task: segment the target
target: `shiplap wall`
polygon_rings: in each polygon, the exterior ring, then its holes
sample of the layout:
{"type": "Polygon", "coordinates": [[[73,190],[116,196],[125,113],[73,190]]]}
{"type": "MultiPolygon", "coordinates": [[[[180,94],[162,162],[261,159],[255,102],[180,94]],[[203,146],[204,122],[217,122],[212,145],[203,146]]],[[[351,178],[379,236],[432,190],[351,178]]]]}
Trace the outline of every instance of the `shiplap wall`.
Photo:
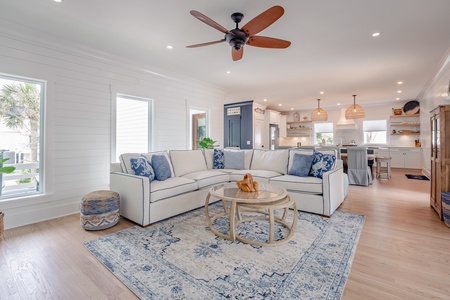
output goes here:
{"type": "Polygon", "coordinates": [[[418,98],[418,100],[421,104],[421,113],[420,117],[421,127],[421,142],[423,150],[423,155],[424,161],[423,173],[430,176],[431,168],[431,137],[430,114],[429,112],[440,105],[450,105],[450,95],[449,91],[450,79],[450,49],[449,49],[440,64],[434,75],[424,88],[418,98]]]}
{"type": "Polygon", "coordinates": [[[119,93],[153,99],[153,150],[176,149],[185,149],[188,144],[188,111],[190,106],[199,107],[209,110],[210,116],[210,136],[222,144],[224,90],[220,88],[172,73],[159,70],[145,70],[126,64],[100,58],[94,53],[84,50],[69,49],[55,45],[48,41],[38,40],[35,35],[27,37],[22,28],[15,28],[10,24],[5,23],[0,25],[0,73],[38,79],[47,80],[47,91],[44,127],[45,163],[43,171],[45,175],[45,195],[6,201],[0,201],[0,211],[5,212],[5,228],[15,227],[78,212],[81,197],[91,191],[109,188],[109,173],[111,158],[111,135],[114,94],[119,93]]]}

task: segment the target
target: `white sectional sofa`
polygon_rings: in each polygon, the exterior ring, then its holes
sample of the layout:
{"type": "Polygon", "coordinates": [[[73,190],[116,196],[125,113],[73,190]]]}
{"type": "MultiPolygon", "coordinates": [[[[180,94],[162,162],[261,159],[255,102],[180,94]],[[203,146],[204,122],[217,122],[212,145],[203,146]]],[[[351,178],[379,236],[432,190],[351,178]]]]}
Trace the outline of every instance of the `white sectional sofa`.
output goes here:
{"type": "Polygon", "coordinates": [[[322,178],[287,175],[291,167],[295,153],[302,153],[314,150],[238,150],[243,152],[244,160],[242,169],[213,169],[213,150],[173,150],[142,154],[138,153],[128,153],[120,155],[120,163],[111,164],[110,189],[119,193],[121,198],[120,215],[141,225],[145,226],[190,210],[203,206],[208,191],[213,185],[241,180],[246,172],[252,174],[255,181],[272,183],[285,187],[291,197],[296,203],[298,210],[309,212],[326,216],[330,216],[344,200],[348,193],[348,182],[347,175],[343,172],[342,161],[337,159],[332,169],[324,173],[322,178]],[[165,156],[170,164],[171,177],[163,181],[154,180],[150,181],[148,177],[134,175],[129,159],[144,156],[150,161],[154,154],[165,156]]]}

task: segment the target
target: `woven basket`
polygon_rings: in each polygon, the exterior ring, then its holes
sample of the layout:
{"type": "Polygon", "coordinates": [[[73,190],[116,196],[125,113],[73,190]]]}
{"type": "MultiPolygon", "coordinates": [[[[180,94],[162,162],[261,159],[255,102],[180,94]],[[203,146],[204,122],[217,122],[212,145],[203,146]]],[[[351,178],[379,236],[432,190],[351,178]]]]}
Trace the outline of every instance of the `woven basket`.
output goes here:
{"type": "Polygon", "coordinates": [[[4,218],[4,213],[2,212],[0,212],[0,237],[2,236],[4,229],[4,224],[3,220],[4,218]]]}

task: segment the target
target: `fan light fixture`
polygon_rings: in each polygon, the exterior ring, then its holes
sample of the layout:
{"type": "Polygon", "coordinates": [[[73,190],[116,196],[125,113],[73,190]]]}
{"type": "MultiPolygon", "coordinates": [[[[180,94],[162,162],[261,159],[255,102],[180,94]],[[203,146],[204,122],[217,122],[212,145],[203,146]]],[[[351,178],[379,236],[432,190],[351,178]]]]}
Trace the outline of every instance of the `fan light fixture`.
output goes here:
{"type": "Polygon", "coordinates": [[[311,121],[327,121],[328,119],[328,115],[326,111],[324,109],[320,108],[320,100],[322,99],[317,99],[318,103],[318,108],[314,110],[311,114],[311,121]]]}
{"type": "Polygon", "coordinates": [[[346,110],[345,114],[345,118],[348,119],[356,119],[365,118],[365,112],[363,108],[359,105],[356,104],[356,95],[353,95],[354,100],[354,104],[352,105],[346,110]]]}

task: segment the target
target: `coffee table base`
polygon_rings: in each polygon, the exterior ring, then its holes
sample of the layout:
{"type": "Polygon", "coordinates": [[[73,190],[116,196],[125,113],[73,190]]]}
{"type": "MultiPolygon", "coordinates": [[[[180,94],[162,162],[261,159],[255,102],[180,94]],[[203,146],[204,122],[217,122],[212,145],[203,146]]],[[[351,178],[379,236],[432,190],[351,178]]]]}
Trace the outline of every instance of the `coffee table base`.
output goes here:
{"type": "Polygon", "coordinates": [[[282,244],[292,239],[298,222],[298,215],[295,202],[288,196],[283,199],[271,202],[257,203],[242,203],[237,200],[230,201],[230,208],[227,213],[227,209],[226,202],[222,200],[222,204],[224,211],[211,217],[209,214],[209,201],[211,196],[209,193],[205,201],[205,213],[209,228],[216,235],[222,238],[233,241],[236,240],[249,244],[260,246],[273,246],[282,244]],[[253,221],[255,220],[265,220],[269,222],[269,237],[268,242],[263,242],[246,239],[236,233],[236,226],[241,223],[246,222],[253,221]],[[218,219],[227,216],[229,219],[229,235],[220,232],[214,228],[213,224],[218,219]],[[276,223],[281,225],[287,229],[288,234],[285,238],[274,241],[274,229],[276,223]],[[288,224],[286,220],[290,207],[293,209],[293,219],[292,224],[288,224]],[[275,210],[284,209],[283,217],[279,218],[274,215],[275,210]],[[255,216],[243,217],[240,213],[244,211],[259,214],[255,216]]]}

